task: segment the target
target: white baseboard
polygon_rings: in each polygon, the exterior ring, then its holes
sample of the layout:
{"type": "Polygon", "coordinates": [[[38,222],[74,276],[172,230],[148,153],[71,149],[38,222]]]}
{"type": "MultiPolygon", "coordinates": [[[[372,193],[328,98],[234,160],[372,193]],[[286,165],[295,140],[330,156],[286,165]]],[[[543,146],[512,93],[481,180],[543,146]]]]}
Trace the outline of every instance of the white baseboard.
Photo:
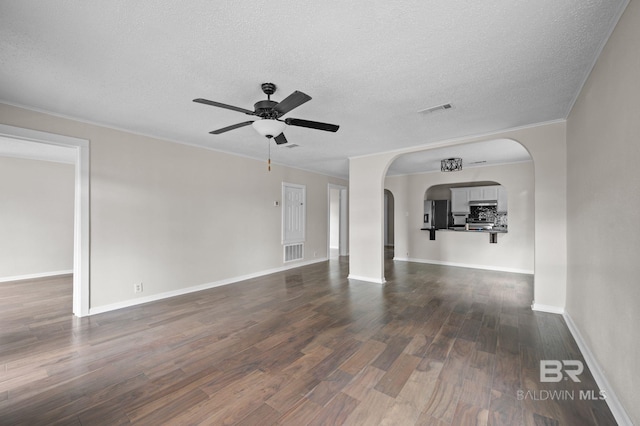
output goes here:
{"type": "Polygon", "coordinates": [[[368,282],[378,284],[382,284],[386,283],[386,280],[382,279],[383,280],[377,279],[373,279],[373,278],[349,274],[347,279],[352,279],[354,280],[368,282]]]}
{"type": "Polygon", "coordinates": [[[564,315],[566,313],[565,312],[564,308],[555,306],[549,305],[540,304],[533,302],[532,307],[531,305],[532,310],[542,312],[556,314],[564,315]]]}
{"type": "Polygon", "coordinates": [[[514,268],[486,265],[471,264],[452,262],[426,259],[410,258],[394,257],[393,260],[413,262],[420,263],[433,264],[447,266],[459,267],[477,269],[505,272],[525,274],[533,275],[535,271],[526,269],[514,268]]]}
{"type": "Polygon", "coordinates": [[[254,273],[230,278],[213,282],[162,293],[127,300],[103,306],[93,307],[89,309],[89,315],[94,315],[133,306],[191,293],[217,287],[236,283],[242,281],[292,269],[317,263],[328,261],[328,258],[324,257],[302,262],[296,262],[277,268],[261,271],[254,273]]]}
{"type": "Polygon", "coordinates": [[[628,425],[632,426],[633,423],[620,402],[605,376],[603,371],[593,355],[575,324],[568,313],[564,312],[563,317],[581,352],[600,390],[604,390],[606,395],[606,401],[618,424],[624,426],[628,425]]]}
{"type": "Polygon", "coordinates": [[[61,271],[56,271],[31,274],[17,276],[5,277],[0,277],[0,283],[4,282],[24,280],[52,277],[64,275],[68,275],[73,274],[73,270],[65,270],[61,271]]]}

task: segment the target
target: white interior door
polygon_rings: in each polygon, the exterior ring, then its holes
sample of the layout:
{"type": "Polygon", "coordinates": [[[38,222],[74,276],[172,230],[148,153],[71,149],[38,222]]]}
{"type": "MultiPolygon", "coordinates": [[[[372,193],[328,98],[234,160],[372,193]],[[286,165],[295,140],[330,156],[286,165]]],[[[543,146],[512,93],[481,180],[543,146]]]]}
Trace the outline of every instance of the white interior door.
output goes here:
{"type": "Polygon", "coordinates": [[[283,244],[287,244],[301,242],[305,240],[306,197],[306,189],[304,185],[300,185],[283,183],[283,234],[282,239],[283,244]]]}

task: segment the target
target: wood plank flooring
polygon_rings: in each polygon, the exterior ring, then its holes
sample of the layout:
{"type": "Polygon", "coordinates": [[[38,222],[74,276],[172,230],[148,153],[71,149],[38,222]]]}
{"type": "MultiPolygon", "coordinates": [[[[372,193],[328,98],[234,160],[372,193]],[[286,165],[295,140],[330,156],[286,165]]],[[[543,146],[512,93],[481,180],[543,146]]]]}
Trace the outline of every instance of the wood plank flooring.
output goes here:
{"type": "Polygon", "coordinates": [[[291,425],[615,425],[615,421],[604,401],[579,399],[579,391],[600,391],[586,367],[580,382],[540,383],[539,360],[583,360],[561,316],[531,312],[532,276],[412,263],[387,261],[387,285],[348,281],[346,260],[335,260],[161,301],[81,319],[71,316],[71,278],[67,277],[0,284],[0,424],[5,425],[182,425],[186,424],[291,425]],[[541,391],[564,392],[564,398],[545,398],[541,391]]]}

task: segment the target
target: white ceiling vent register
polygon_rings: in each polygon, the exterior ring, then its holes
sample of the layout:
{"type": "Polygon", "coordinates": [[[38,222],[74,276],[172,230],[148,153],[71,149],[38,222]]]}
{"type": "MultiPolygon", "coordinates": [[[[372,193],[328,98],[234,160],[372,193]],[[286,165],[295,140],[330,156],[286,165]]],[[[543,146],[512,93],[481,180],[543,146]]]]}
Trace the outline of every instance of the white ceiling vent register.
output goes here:
{"type": "Polygon", "coordinates": [[[284,262],[288,262],[298,260],[302,260],[304,257],[304,243],[300,243],[296,244],[284,245],[284,262]]]}
{"type": "Polygon", "coordinates": [[[450,103],[446,103],[446,104],[439,105],[430,107],[423,109],[417,111],[418,113],[427,114],[442,110],[447,110],[452,108],[454,106],[450,103]]]}

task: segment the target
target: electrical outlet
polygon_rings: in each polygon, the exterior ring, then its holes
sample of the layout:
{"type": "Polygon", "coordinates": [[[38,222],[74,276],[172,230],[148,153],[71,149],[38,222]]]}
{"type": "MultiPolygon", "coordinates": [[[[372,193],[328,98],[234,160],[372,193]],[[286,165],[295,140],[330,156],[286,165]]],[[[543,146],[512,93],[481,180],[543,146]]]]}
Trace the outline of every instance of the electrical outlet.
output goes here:
{"type": "Polygon", "coordinates": [[[134,293],[139,293],[143,292],[143,285],[140,281],[140,283],[135,283],[134,286],[134,293]]]}
{"type": "Polygon", "coordinates": [[[317,257],[317,251],[314,251],[314,257],[317,257]]]}

